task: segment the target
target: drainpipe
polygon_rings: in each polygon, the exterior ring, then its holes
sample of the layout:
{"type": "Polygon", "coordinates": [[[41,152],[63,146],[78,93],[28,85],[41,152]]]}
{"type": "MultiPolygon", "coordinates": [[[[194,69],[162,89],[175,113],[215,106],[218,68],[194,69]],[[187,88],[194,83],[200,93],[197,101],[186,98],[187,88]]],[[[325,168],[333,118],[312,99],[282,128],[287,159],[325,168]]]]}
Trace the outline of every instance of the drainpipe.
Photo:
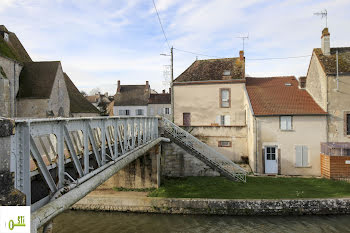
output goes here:
{"type": "Polygon", "coordinates": [[[255,173],[258,173],[258,137],[257,132],[258,134],[258,128],[257,121],[256,117],[252,116],[254,117],[255,125],[255,151],[256,149],[255,156],[255,173]]]}
{"type": "Polygon", "coordinates": [[[13,70],[14,74],[13,75],[13,81],[14,79],[13,84],[14,82],[13,89],[13,117],[16,117],[17,115],[16,100],[16,92],[15,94],[16,90],[16,63],[14,60],[13,70]]]}
{"type": "Polygon", "coordinates": [[[338,49],[336,52],[336,73],[337,87],[337,91],[339,91],[339,78],[338,63],[338,49]]]}

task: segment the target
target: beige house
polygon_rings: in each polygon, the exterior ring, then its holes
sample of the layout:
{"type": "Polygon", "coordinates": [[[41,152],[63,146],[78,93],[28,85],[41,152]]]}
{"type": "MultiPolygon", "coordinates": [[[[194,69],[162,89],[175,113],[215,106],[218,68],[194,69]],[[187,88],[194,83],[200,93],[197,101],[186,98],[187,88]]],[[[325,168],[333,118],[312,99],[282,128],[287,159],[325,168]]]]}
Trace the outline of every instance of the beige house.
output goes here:
{"type": "Polygon", "coordinates": [[[246,113],[247,105],[245,101],[245,97],[244,56],[242,51],[240,57],[234,58],[215,59],[205,60],[197,60],[178,77],[174,81],[174,118],[175,124],[186,127],[191,133],[209,145],[220,151],[233,161],[240,161],[242,156],[247,156],[247,134],[246,113]]]}
{"type": "Polygon", "coordinates": [[[327,27],[322,31],[321,44],[321,48],[315,48],[313,51],[306,78],[306,89],[324,111],[328,112],[327,123],[327,137],[323,142],[350,142],[350,59],[350,47],[330,48],[330,34],[327,27]]]}
{"type": "Polygon", "coordinates": [[[169,93],[165,93],[165,89],[161,94],[151,93],[148,102],[148,116],[161,116],[166,118],[171,121],[172,112],[171,107],[171,94],[169,93]]]}
{"type": "Polygon", "coordinates": [[[247,116],[248,122],[248,147],[249,163],[252,169],[255,173],[266,174],[304,175],[320,176],[320,142],[326,141],[326,124],[327,114],[313,99],[304,88],[300,88],[299,82],[292,76],[290,77],[256,78],[246,78],[246,85],[250,106],[247,116]]]}

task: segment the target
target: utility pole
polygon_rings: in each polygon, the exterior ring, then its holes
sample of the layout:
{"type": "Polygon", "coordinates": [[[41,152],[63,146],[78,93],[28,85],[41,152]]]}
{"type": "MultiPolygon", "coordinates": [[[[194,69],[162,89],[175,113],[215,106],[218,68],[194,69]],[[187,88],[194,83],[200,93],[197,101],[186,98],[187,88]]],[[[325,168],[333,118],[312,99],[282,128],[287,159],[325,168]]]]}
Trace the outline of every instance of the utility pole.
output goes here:
{"type": "Polygon", "coordinates": [[[174,79],[173,70],[174,65],[173,64],[173,47],[171,47],[171,53],[170,55],[166,54],[161,54],[159,55],[166,56],[170,56],[171,58],[171,81],[170,86],[171,94],[170,92],[171,96],[171,119],[173,123],[174,121],[174,96],[173,83],[174,79]]]}
{"type": "Polygon", "coordinates": [[[173,83],[174,79],[173,70],[173,47],[171,47],[171,109],[172,121],[174,124],[174,92],[173,83]]]}

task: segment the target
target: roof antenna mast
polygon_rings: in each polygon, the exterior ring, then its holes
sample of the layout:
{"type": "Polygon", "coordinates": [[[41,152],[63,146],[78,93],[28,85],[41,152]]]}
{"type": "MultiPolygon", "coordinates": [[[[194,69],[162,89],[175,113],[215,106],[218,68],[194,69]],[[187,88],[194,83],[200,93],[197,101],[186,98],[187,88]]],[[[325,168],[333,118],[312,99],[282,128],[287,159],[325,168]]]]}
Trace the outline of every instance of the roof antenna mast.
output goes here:
{"type": "Polygon", "coordinates": [[[245,44],[245,40],[247,39],[248,41],[249,37],[249,32],[247,36],[240,36],[236,37],[242,39],[243,49],[244,52],[245,44]]]}
{"type": "Polygon", "coordinates": [[[323,10],[325,11],[322,11],[314,13],[314,15],[319,16],[321,16],[321,18],[325,18],[326,22],[326,29],[328,26],[328,20],[327,16],[328,14],[326,9],[323,10]]]}

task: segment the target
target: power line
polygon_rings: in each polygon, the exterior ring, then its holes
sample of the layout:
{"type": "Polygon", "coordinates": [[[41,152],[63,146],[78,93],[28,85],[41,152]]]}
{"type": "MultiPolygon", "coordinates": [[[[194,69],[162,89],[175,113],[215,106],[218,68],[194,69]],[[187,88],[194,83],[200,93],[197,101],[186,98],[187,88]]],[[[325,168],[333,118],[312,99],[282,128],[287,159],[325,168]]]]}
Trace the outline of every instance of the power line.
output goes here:
{"type": "Polygon", "coordinates": [[[173,48],[173,49],[183,52],[192,54],[202,56],[208,57],[212,57],[219,58],[218,56],[207,55],[194,52],[183,50],[175,48],[173,48]]]}
{"type": "Polygon", "coordinates": [[[279,60],[286,59],[290,59],[303,58],[312,56],[310,55],[304,55],[302,56],[298,56],[284,57],[268,58],[257,58],[245,59],[248,60],[279,60]]]}
{"type": "Polygon", "coordinates": [[[154,1],[155,0],[153,0],[153,4],[158,17],[159,22],[164,36],[166,41],[169,48],[170,50],[170,45],[169,43],[163,27],[160,17],[158,11],[156,7],[156,5],[154,1]]]}

